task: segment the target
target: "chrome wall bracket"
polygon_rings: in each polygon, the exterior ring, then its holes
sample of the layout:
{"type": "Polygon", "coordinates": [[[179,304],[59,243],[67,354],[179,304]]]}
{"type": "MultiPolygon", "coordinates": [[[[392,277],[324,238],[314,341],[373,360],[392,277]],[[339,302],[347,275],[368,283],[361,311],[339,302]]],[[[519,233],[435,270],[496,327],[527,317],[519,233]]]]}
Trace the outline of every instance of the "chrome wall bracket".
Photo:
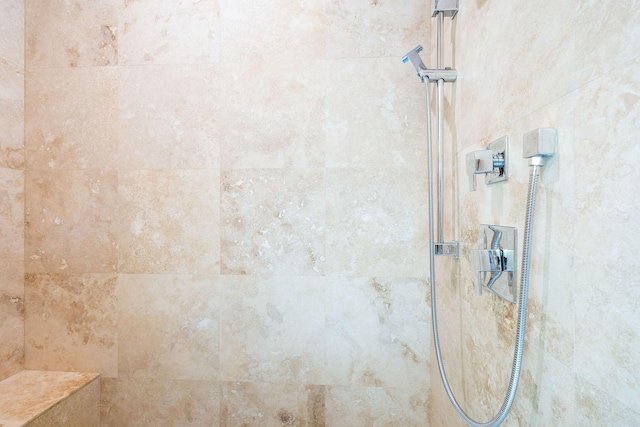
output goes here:
{"type": "Polygon", "coordinates": [[[411,62],[421,80],[422,81],[437,82],[438,80],[442,80],[446,82],[454,82],[457,78],[457,70],[449,68],[439,69],[427,69],[419,54],[424,48],[420,45],[419,45],[407,53],[402,59],[403,63],[411,62]]]}
{"type": "Polygon", "coordinates": [[[466,167],[469,178],[469,191],[476,191],[476,175],[481,174],[485,174],[485,183],[489,185],[508,180],[509,171],[508,164],[508,136],[504,136],[488,144],[486,150],[474,151],[466,155],[466,167]]]}
{"type": "Polygon", "coordinates": [[[506,300],[513,303],[517,302],[516,254],[517,232],[516,227],[509,227],[480,224],[479,245],[480,249],[472,250],[470,254],[473,274],[474,274],[474,286],[477,294],[481,296],[483,288],[488,290],[506,300]]]}
{"type": "Polygon", "coordinates": [[[459,258],[459,243],[456,241],[451,242],[435,243],[434,248],[436,256],[451,256],[455,258],[459,258]]]}
{"type": "Polygon", "coordinates": [[[459,8],[458,5],[458,0],[434,0],[434,9],[432,17],[436,17],[438,13],[442,13],[446,17],[451,17],[452,20],[457,13],[459,8]]]}
{"type": "Polygon", "coordinates": [[[426,69],[426,68],[419,71],[418,75],[423,81],[427,79],[431,82],[435,82],[439,80],[442,80],[446,82],[455,82],[457,78],[457,70],[449,68],[441,69],[426,69]]]}

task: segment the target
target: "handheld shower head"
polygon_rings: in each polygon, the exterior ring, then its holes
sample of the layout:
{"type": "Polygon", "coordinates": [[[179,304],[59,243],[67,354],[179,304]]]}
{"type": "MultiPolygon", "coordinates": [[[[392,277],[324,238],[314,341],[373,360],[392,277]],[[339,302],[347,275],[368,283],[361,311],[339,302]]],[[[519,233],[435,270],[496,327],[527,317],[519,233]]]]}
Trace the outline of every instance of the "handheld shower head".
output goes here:
{"type": "Polygon", "coordinates": [[[421,80],[425,80],[422,71],[428,70],[427,69],[419,55],[419,54],[424,48],[420,45],[419,45],[413,49],[405,55],[402,59],[403,63],[411,62],[421,80]]]}

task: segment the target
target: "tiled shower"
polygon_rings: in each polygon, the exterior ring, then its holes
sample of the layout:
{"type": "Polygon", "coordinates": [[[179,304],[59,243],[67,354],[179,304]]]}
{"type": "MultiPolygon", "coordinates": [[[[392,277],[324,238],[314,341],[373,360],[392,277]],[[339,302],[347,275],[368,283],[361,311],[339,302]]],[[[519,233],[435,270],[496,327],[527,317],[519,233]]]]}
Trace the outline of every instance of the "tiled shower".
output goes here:
{"type": "MultiPolygon", "coordinates": [[[[172,425],[233,426],[451,426],[460,424],[445,397],[431,353],[430,329],[424,88],[400,57],[416,44],[430,45],[431,23],[429,1],[229,0],[2,0],[0,11],[0,231],[0,380],[22,369],[100,372],[102,426],[172,425]]],[[[536,220],[528,334],[520,390],[506,425],[633,425],[640,415],[640,336],[638,264],[640,209],[633,196],[639,180],[640,77],[640,17],[634,2],[463,0],[456,20],[448,22],[447,61],[460,72],[457,84],[447,86],[447,232],[461,241],[461,261],[438,260],[439,313],[445,362],[457,395],[476,418],[488,418],[500,405],[512,354],[515,308],[488,295],[474,296],[468,257],[482,222],[522,227],[528,167],[521,155],[521,134],[543,125],[558,128],[560,152],[544,171],[536,220]],[[513,174],[509,182],[468,193],[463,155],[507,133],[511,137],[513,174]]]]}

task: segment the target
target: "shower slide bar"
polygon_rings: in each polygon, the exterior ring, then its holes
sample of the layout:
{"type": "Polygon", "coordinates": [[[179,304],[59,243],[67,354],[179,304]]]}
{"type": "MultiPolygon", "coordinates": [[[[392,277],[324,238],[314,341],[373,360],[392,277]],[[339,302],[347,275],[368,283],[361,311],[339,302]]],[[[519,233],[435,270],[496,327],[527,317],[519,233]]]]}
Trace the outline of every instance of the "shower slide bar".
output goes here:
{"type": "Polygon", "coordinates": [[[438,126],[437,137],[438,144],[437,153],[438,162],[437,173],[437,240],[434,245],[435,255],[459,257],[459,245],[458,241],[445,242],[444,238],[443,189],[443,178],[444,166],[443,162],[444,152],[444,118],[443,114],[444,94],[444,83],[457,81],[457,71],[448,67],[443,67],[443,35],[444,17],[454,18],[458,10],[458,0],[435,0],[434,11],[432,16],[436,18],[437,24],[437,68],[428,70],[418,54],[423,50],[423,46],[417,46],[403,57],[403,63],[411,62],[421,80],[426,86],[426,90],[429,91],[429,83],[434,82],[437,88],[437,102],[436,113],[438,126]]]}

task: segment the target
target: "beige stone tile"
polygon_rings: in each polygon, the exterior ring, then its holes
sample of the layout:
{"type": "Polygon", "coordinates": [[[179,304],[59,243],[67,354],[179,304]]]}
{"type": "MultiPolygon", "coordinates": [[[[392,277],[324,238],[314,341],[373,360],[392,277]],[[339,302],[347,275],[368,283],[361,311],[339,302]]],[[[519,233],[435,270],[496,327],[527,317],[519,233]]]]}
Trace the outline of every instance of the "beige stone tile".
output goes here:
{"type": "Polygon", "coordinates": [[[430,326],[427,283],[425,279],[380,277],[370,279],[362,278],[350,279],[332,278],[326,292],[327,310],[327,342],[326,346],[327,362],[327,383],[358,386],[429,388],[430,340],[430,326]]]}
{"type": "Polygon", "coordinates": [[[82,388],[29,423],[27,427],[47,427],[61,425],[68,427],[100,427],[100,380],[96,379],[82,388]]]}
{"type": "Polygon", "coordinates": [[[327,274],[349,274],[365,276],[408,276],[425,277],[428,270],[428,243],[427,224],[426,175],[425,171],[386,168],[382,169],[330,169],[327,174],[327,274]]]}
{"type": "Polygon", "coordinates": [[[431,12],[427,4],[418,0],[408,0],[401,3],[373,0],[369,2],[354,2],[334,1],[326,3],[327,12],[327,56],[331,58],[360,57],[373,57],[390,56],[401,57],[408,51],[419,44],[428,45],[428,36],[427,32],[431,12]]]}
{"type": "Polygon", "coordinates": [[[325,234],[324,177],[323,171],[313,169],[301,170],[229,170],[223,171],[221,182],[221,274],[280,275],[323,275],[325,268],[324,238],[325,234]]]}
{"type": "Polygon", "coordinates": [[[100,384],[96,373],[91,373],[28,371],[21,372],[2,382],[0,386],[0,419],[15,420],[26,422],[33,419],[36,415],[45,411],[52,406],[66,399],[75,392],[93,382],[100,384]]]}
{"type": "MultiPolygon", "coordinates": [[[[461,341],[465,330],[462,323],[461,290],[467,283],[461,279],[459,272],[460,260],[456,260],[446,257],[437,257],[435,267],[436,309],[441,356],[448,382],[456,399],[466,409],[467,408],[464,391],[465,377],[463,370],[463,353],[461,341]]],[[[467,426],[455,411],[447,396],[441,379],[434,346],[431,345],[429,412],[429,419],[432,426],[467,426]]],[[[427,331],[433,341],[431,329],[427,331]]]]}
{"type": "Polygon", "coordinates": [[[636,144],[640,120],[640,59],[634,62],[580,89],[577,96],[577,105],[584,106],[576,110],[576,150],[575,158],[576,170],[575,262],[577,291],[575,297],[576,331],[575,370],[577,374],[620,402],[632,408],[640,408],[640,395],[638,391],[640,372],[637,368],[637,361],[640,356],[640,323],[637,318],[640,289],[637,285],[638,259],[636,254],[640,251],[640,235],[638,225],[640,206],[635,197],[640,176],[636,166],[640,160],[640,147],[636,144]]]}
{"type": "Polygon", "coordinates": [[[505,425],[521,426],[525,425],[536,426],[549,426],[553,425],[564,426],[573,425],[576,413],[574,393],[575,387],[575,377],[572,369],[556,361],[548,352],[535,349],[528,348],[524,357],[517,394],[511,412],[505,420],[505,425]]]}
{"type": "Polygon", "coordinates": [[[324,145],[325,83],[324,60],[311,58],[303,60],[299,58],[265,56],[243,57],[222,63],[221,98],[227,103],[220,113],[220,125],[222,138],[221,157],[222,168],[249,168],[324,167],[324,145]]]}
{"type": "Polygon", "coordinates": [[[2,214],[0,217],[0,232],[3,237],[0,246],[0,274],[23,274],[25,266],[24,259],[25,247],[24,228],[24,205],[25,201],[24,196],[24,186],[25,180],[24,171],[0,168],[0,211],[2,214]]]}
{"type": "Polygon", "coordinates": [[[426,113],[424,87],[414,75],[413,68],[398,66],[398,58],[344,60],[333,60],[327,62],[327,84],[326,163],[328,167],[411,167],[426,168],[427,151],[426,134],[426,113]]]}
{"type": "Polygon", "coordinates": [[[2,115],[0,115],[0,129],[2,129],[2,133],[0,133],[0,167],[16,169],[22,169],[24,165],[24,74],[22,67],[15,65],[0,58],[0,111],[2,111],[2,115]]]}
{"type": "Polygon", "coordinates": [[[219,332],[220,302],[216,284],[211,278],[184,276],[147,275],[120,275],[118,286],[118,367],[120,377],[129,377],[159,379],[206,380],[217,380],[219,368],[219,332]]]}
{"type": "Polygon", "coordinates": [[[576,377],[575,398],[576,411],[574,424],[586,427],[613,426],[631,426],[636,424],[640,416],[637,406],[627,407],[619,401],[583,379],[576,377]]]}
{"type": "Polygon", "coordinates": [[[271,427],[284,426],[317,427],[325,426],[325,387],[316,385],[302,386],[304,385],[257,383],[239,383],[223,383],[220,426],[225,427],[240,426],[271,427]]]}
{"type": "Polygon", "coordinates": [[[221,346],[220,359],[221,379],[227,381],[260,381],[293,384],[323,384],[325,379],[325,279],[316,277],[277,277],[270,279],[259,279],[252,277],[222,277],[220,293],[224,302],[221,307],[221,346]]]}
{"type": "Polygon", "coordinates": [[[24,283],[22,274],[0,274],[0,316],[2,327],[2,340],[0,343],[0,381],[1,381],[22,370],[24,366],[24,333],[25,329],[24,324],[24,283]]]}
{"type": "Polygon", "coordinates": [[[218,273],[219,257],[219,243],[217,239],[219,227],[218,205],[219,201],[218,185],[219,177],[217,170],[183,170],[169,171],[155,170],[151,171],[121,171],[119,175],[119,273],[161,274],[214,274],[218,273]]]}
{"type": "Polygon", "coordinates": [[[0,6],[0,26],[3,36],[0,42],[0,58],[4,59],[24,69],[24,20],[25,16],[24,5],[24,1],[20,0],[9,0],[3,2],[0,6]]]}
{"type": "Polygon", "coordinates": [[[116,171],[27,171],[25,186],[25,253],[26,271],[32,273],[107,273],[116,271],[117,257],[117,236],[115,226],[117,175],[116,171]]]}
{"type": "Polygon", "coordinates": [[[380,426],[395,426],[420,427],[429,426],[427,410],[429,390],[427,389],[370,387],[328,387],[326,401],[326,427],[340,427],[344,426],[357,427],[380,426]]]}
{"type": "Polygon", "coordinates": [[[454,103],[457,113],[457,121],[465,125],[459,127],[459,136],[461,143],[467,146],[489,136],[490,132],[565,95],[575,88],[575,26],[576,2],[548,0],[532,3],[517,4],[507,0],[489,2],[475,2],[467,4],[454,20],[455,53],[453,67],[458,70],[460,77],[455,85],[456,97],[454,103]],[[544,12],[553,9],[553,13],[544,12]]]}
{"type": "Polygon", "coordinates": [[[91,2],[90,8],[82,0],[55,0],[44,2],[37,0],[25,0],[26,39],[25,54],[27,68],[103,66],[117,64],[118,49],[117,10],[113,1],[107,0],[98,0],[91,2]]]}
{"type": "Polygon", "coordinates": [[[220,144],[217,125],[219,96],[219,79],[217,67],[212,65],[199,65],[177,66],[150,66],[119,67],[120,90],[118,164],[119,169],[187,169],[218,168],[220,144]]]}
{"type": "Polygon", "coordinates": [[[118,93],[117,70],[113,67],[91,67],[89,68],[73,68],[40,69],[28,72],[25,96],[26,119],[25,124],[26,167],[31,170],[68,169],[115,169],[117,159],[118,129],[118,93]]]}
{"type": "MultiPolygon", "coordinates": [[[[463,326],[461,330],[464,357],[465,407],[475,419],[483,422],[494,416],[502,404],[509,379],[517,321],[517,306],[502,302],[486,291],[479,297],[473,293],[473,277],[469,261],[470,249],[477,247],[479,223],[517,226],[517,281],[521,285],[521,260],[529,174],[528,160],[522,158],[522,135],[531,129],[547,126],[555,127],[559,134],[558,154],[542,169],[538,187],[533,232],[524,366],[514,408],[505,425],[533,425],[570,424],[574,413],[572,395],[572,372],[575,345],[574,328],[574,289],[573,224],[575,220],[574,205],[573,127],[574,99],[567,96],[504,128],[494,131],[486,141],[470,150],[479,148],[496,137],[510,134],[510,178],[506,183],[489,186],[479,182],[476,194],[466,192],[466,175],[460,176],[460,209],[462,250],[459,281],[463,298],[463,326]]],[[[467,150],[463,150],[461,158],[462,163],[467,150]]]]}
{"type": "Polygon", "coordinates": [[[105,275],[27,274],[25,278],[25,325],[26,333],[25,352],[27,368],[32,369],[91,372],[98,372],[107,377],[117,376],[117,323],[116,300],[116,275],[105,275]]]}
{"type": "Polygon", "coordinates": [[[181,0],[118,0],[119,65],[152,63],[159,64],[175,64],[218,63],[220,54],[219,0],[205,0],[193,2],[181,0]]]}
{"type": "MultiPolygon", "coordinates": [[[[532,236],[527,327],[526,335],[528,344],[543,349],[560,362],[570,367],[573,363],[575,339],[574,332],[574,254],[573,249],[575,212],[574,155],[574,125],[575,97],[567,96],[511,124],[497,133],[510,135],[510,177],[506,183],[489,186],[478,183],[478,191],[474,194],[462,192],[462,197],[467,204],[461,211],[464,227],[463,236],[473,236],[472,240],[464,238],[463,256],[461,262],[467,292],[463,294],[472,304],[476,296],[472,293],[473,281],[467,248],[476,248],[479,223],[516,226],[518,232],[516,278],[521,286],[522,255],[530,169],[528,160],[522,157],[522,134],[538,127],[554,127],[558,132],[558,153],[541,169],[538,183],[532,236]]],[[[516,318],[504,328],[505,338],[510,335],[515,336],[516,318]]]]}
{"type": "MultiPolygon", "coordinates": [[[[321,59],[325,57],[325,0],[263,0],[257,8],[255,2],[244,0],[220,0],[220,18],[222,30],[222,54],[225,61],[234,60],[239,57],[253,58],[257,55],[262,56],[282,56],[294,58],[310,67],[309,59],[321,59]]],[[[253,67],[253,71],[261,71],[253,67]]]]}
{"type": "Polygon", "coordinates": [[[124,426],[133,427],[154,425],[158,426],[165,425],[203,427],[219,427],[221,393],[219,384],[215,382],[196,381],[159,380],[123,378],[116,379],[103,379],[101,383],[101,427],[119,427],[124,426]]]}
{"type": "Polygon", "coordinates": [[[638,5],[636,0],[626,0],[615,2],[606,2],[591,0],[581,0],[578,4],[574,29],[576,34],[577,83],[581,84],[591,79],[601,77],[609,71],[639,56],[640,52],[640,46],[633,41],[640,39],[640,16],[637,12],[638,5]]]}
{"type": "Polygon", "coordinates": [[[514,351],[514,334],[512,330],[517,315],[516,306],[492,295],[483,295],[482,299],[467,302],[463,298],[462,307],[462,331],[461,338],[463,395],[456,395],[464,403],[465,411],[473,418],[485,422],[493,417],[500,408],[504,400],[504,394],[509,382],[514,351]]]}

